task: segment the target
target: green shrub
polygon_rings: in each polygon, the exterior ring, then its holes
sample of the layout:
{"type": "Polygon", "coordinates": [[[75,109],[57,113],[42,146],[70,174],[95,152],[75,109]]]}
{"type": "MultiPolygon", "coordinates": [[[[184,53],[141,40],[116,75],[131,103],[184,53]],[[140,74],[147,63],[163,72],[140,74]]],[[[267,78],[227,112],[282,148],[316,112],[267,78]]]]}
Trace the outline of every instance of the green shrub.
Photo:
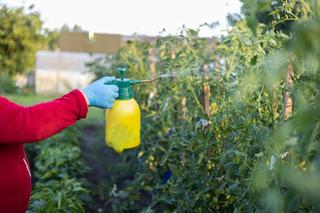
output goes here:
{"type": "Polygon", "coordinates": [[[39,144],[33,144],[34,148],[28,148],[29,152],[31,149],[34,158],[31,162],[35,161],[33,175],[36,182],[34,184],[29,208],[28,212],[85,212],[84,207],[89,201],[88,183],[84,176],[89,170],[81,159],[78,137],[74,126],[65,130],[61,133],[39,144]]]}
{"type": "Polygon", "coordinates": [[[36,183],[33,189],[32,195],[32,199],[30,204],[28,212],[75,212],[85,212],[84,206],[88,198],[87,199],[88,190],[84,187],[82,182],[73,178],[63,178],[59,180],[49,180],[45,182],[40,182],[36,183]]]}
{"type": "Polygon", "coordinates": [[[15,93],[17,90],[17,88],[12,78],[6,73],[1,73],[0,71],[0,94],[3,93],[15,93]]]}

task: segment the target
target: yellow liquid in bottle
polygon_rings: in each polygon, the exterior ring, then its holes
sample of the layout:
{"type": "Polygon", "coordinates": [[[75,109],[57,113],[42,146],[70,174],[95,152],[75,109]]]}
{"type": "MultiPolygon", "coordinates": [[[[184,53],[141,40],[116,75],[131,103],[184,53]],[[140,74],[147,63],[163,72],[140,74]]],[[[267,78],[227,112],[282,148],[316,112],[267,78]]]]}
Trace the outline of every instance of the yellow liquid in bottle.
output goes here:
{"type": "Polygon", "coordinates": [[[133,148],[139,146],[140,142],[140,110],[139,106],[133,98],[128,100],[115,100],[113,107],[111,109],[107,109],[105,114],[106,122],[106,135],[105,139],[107,145],[113,148],[116,152],[121,153],[125,149],[133,148]]]}

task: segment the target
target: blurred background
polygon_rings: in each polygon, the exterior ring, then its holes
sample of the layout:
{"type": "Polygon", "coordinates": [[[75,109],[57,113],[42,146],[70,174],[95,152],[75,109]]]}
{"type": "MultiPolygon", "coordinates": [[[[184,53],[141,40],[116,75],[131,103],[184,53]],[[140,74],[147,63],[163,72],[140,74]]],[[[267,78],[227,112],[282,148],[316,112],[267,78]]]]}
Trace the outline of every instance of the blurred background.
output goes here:
{"type": "Polygon", "coordinates": [[[169,1],[153,2],[145,0],[133,1],[101,1],[97,0],[91,1],[74,1],[26,0],[0,0],[1,10],[1,18],[2,40],[0,44],[1,57],[0,64],[2,82],[0,86],[0,92],[9,92],[13,90],[22,91],[33,91],[37,94],[45,95],[62,94],[74,88],[82,88],[94,78],[93,73],[88,72],[87,63],[104,56],[114,54],[130,40],[146,40],[154,44],[159,36],[173,35],[177,34],[184,28],[192,28],[199,29],[199,36],[209,38],[218,37],[226,33],[228,26],[227,16],[240,12],[241,3],[237,0],[228,0],[215,2],[207,0],[193,1],[169,1]],[[4,85],[5,78],[8,85],[4,85]]]}

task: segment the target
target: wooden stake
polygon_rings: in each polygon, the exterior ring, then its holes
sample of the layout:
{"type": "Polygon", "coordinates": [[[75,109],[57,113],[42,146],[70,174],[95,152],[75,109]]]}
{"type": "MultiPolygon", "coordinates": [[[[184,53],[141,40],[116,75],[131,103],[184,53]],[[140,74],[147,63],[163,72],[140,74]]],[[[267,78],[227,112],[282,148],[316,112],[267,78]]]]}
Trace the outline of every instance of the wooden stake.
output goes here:
{"type": "Polygon", "coordinates": [[[183,96],[181,101],[182,109],[181,108],[182,114],[182,119],[186,119],[187,117],[187,97],[183,96]]]}
{"type": "MultiPolygon", "coordinates": [[[[150,79],[153,79],[156,75],[156,61],[157,63],[156,53],[154,48],[151,48],[149,51],[149,58],[148,56],[149,61],[150,75],[150,79]]],[[[155,94],[157,89],[157,85],[156,81],[153,81],[152,84],[153,91],[155,94]]]]}
{"type": "Polygon", "coordinates": [[[209,77],[209,69],[208,65],[204,65],[203,67],[204,77],[203,94],[203,104],[204,110],[206,113],[209,118],[210,114],[210,94],[209,77]]]}
{"type": "Polygon", "coordinates": [[[285,85],[284,102],[284,119],[287,120],[292,114],[293,105],[293,101],[291,95],[291,91],[290,91],[292,87],[293,83],[293,78],[294,74],[293,67],[291,64],[289,64],[287,69],[285,85]]]}

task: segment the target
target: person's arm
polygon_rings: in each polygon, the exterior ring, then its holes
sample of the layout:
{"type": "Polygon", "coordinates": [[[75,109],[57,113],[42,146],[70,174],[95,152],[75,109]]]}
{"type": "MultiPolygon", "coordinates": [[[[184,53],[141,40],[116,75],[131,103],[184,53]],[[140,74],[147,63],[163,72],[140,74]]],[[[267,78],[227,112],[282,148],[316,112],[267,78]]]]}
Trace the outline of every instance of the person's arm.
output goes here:
{"type": "Polygon", "coordinates": [[[86,117],[88,110],[88,105],[84,94],[79,90],[73,90],[73,91],[61,97],[51,101],[42,103],[29,107],[25,107],[14,103],[5,98],[0,97],[0,144],[23,143],[29,143],[39,141],[47,138],[61,131],[65,128],[73,124],[78,120],[86,117]]]}
{"type": "Polygon", "coordinates": [[[106,85],[106,83],[115,79],[114,77],[104,77],[94,82],[82,90],[75,90],[61,97],[49,102],[42,103],[29,107],[25,107],[14,103],[5,98],[0,96],[0,144],[25,143],[29,143],[39,141],[47,138],[61,131],[65,128],[73,124],[78,120],[86,117],[88,110],[88,106],[98,107],[103,109],[112,107],[114,101],[118,96],[118,87],[114,85],[106,85]]]}

